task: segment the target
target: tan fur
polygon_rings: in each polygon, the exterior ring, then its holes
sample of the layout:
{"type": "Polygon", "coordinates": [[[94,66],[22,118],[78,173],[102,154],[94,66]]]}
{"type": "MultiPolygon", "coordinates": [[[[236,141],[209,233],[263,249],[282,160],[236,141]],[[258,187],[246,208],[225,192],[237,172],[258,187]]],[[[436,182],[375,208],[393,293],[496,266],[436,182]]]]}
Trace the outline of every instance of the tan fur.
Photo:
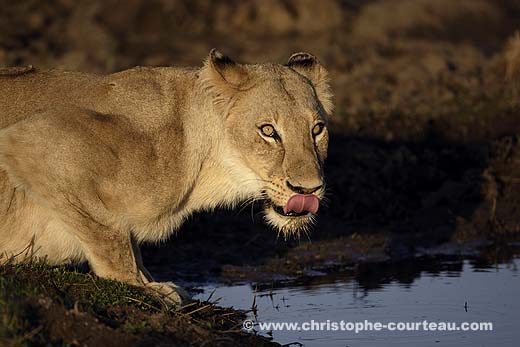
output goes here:
{"type": "MultiPolygon", "coordinates": [[[[286,234],[296,233],[308,226],[314,216],[288,217],[277,214],[271,205],[283,206],[293,193],[285,182],[305,188],[323,185],[322,166],[326,156],[328,137],[326,130],[314,138],[311,130],[317,122],[325,122],[332,105],[326,71],[313,56],[305,53],[294,54],[287,65],[267,64],[248,65],[236,63],[213,50],[201,69],[160,68],[137,68],[105,76],[59,71],[37,71],[31,68],[0,69],[0,250],[5,258],[21,260],[28,256],[44,257],[51,264],[86,261],[97,275],[152,288],[179,302],[186,295],[174,284],[155,283],[142,264],[138,247],[139,242],[165,240],[193,211],[213,209],[218,206],[234,206],[246,200],[265,199],[266,221],[286,234]],[[259,128],[264,123],[273,124],[281,137],[279,142],[261,135],[259,128]]],[[[323,187],[313,193],[322,198],[323,187]]]]}

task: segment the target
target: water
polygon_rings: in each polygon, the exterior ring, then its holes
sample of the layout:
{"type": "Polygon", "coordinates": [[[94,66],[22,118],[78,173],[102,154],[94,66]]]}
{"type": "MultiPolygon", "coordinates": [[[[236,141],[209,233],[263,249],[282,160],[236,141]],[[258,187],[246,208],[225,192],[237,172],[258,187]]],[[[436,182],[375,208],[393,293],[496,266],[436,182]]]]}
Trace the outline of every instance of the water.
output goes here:
{"type": "MultiPolygon", "coordinates": [[[[273,289],[256,290],[249,285],[226,286],[208,285],[198,297],[205,300],[214,289],[213,298],[221,298],[218,304],[250,311],[254,299],[257,306],[256,318],[258,322],[288,322],[329,321],[362,322],[366,320],[385,323],[406,321],[419,322],[426,320],[430,322],[493,322],[493,331],[393,331],[368,331],[357,333],[346,331],[272,331],[274,341],[284,344],[311,346],[347,346],[351,347],[380,346],[520,346],[520,340],[520,281],[518,269],[520,259],[515,259],[511,263],[488,267],[477,266],[468,260],[458,261],[437,261],[435,270],[422,269],[408,279],[386,273],[383,280],[379,282],[362,278],[353,278],[342,275],[325,277],[317,284],[296,285],[273,289]]],[[[256,319],[251,312],[249,318],[256,319]]]]}

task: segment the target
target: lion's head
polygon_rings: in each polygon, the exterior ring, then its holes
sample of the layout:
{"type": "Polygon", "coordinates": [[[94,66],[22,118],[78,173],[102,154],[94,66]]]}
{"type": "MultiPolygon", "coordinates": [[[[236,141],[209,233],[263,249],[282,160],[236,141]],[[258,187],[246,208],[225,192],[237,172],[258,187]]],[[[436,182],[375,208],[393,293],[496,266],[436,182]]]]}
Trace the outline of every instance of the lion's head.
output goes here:
{"type": "Polygon", "coordinates": [[[234,147],[250,172],[254,172],[254,177],[248,177],[240,183],[254,188],[254,196],[263,200],[266,221],[286,235],[296,234],[308,227],[313,221],[324,195],[325,185],[323,174],[323,165],[327,154],[328,140],[327,119],[333,107],[327,72],[314,56],[308,53],[296,53],[291,56],[286,65],[272,64],[240,64],[212,49],[203,69],[204,77],[214,97],[215,109],[225,117],[226,138],[234,147]]]}

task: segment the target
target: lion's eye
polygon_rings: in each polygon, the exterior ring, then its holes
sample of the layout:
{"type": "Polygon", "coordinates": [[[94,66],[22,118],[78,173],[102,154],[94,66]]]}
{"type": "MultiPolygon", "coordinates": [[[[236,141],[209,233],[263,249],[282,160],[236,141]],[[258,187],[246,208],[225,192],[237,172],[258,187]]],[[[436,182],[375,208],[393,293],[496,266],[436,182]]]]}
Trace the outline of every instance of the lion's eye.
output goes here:
{"type": "Polygon", "coordinates": [[[261,129],[262,134],[269,137],[274,137],[276,136],[276,132],[273,126],[269,124],[267,124],[262,126],[261,125],[260,131],[261,129]]]}
{"type": "Polygon", "coordinates": [[[313,127],[312,132],[313,136],[316,136],[322,133],[324,129],[324,124],[322,123],[318,123],[313,127]]]}

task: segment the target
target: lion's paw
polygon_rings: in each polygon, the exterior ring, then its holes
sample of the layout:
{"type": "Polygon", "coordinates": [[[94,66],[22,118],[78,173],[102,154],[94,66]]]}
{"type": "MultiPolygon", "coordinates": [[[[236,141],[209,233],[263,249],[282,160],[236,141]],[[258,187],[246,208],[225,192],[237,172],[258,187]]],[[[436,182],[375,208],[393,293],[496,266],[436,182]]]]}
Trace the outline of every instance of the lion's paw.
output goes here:
{"type": "Polygon", "coordinates": [[[157,295],[168,304],[180,305],[185,304],[191,301],[191,297],[186,290],[172,282],[150,282],[145,285],[153,294],[157,295]]]}

